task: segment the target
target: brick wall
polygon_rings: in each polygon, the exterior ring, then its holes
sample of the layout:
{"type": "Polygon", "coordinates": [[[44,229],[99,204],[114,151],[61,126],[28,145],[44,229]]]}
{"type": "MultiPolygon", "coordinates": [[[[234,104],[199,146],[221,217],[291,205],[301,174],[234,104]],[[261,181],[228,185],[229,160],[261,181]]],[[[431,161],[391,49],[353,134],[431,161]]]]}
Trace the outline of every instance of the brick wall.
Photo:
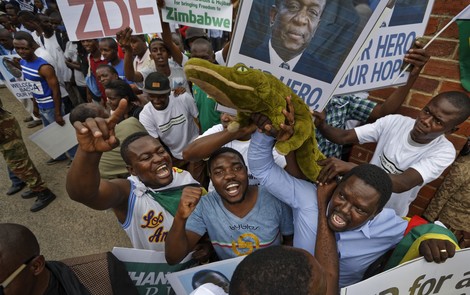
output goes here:
{"type": "MultiPolygon", "coordinates": [[[[461,91],[465,91],[460,83],[460,78],[458,58],[458,28],[455,22],[450,27],[445,30],[428,48],[431,58],[422,71],[420,76],[400,109],[398,112],[404,115],[415,117],[419,111],[432,97],[441,92],[453,90],[461,91]]],[[[435,0],[434,6],[425,33],[425,39],[429,40],[453,18],[457,14],[465,7],[470,4],[470,0],[435,0]]],[[[423,187],[420,191],[417,198],[411,205],[409,215],[421,214],[426,207],[441,183],[447,172],[446,170],[439,178],[423,187]]],[[[352,151],[350,160],[357,163],[362,163],[370,161],[373,151],[375,148],[375,144],[355,145],[352,151]]],[[[470,120],[467,120],[456,133],[447,137],[454,145],[457,150],[460,150],[466,141],[466,136],[470,135],[470,120]]],[[[393,88],[388,88],[370,92],[370,96],[377,101],[382,101],[393,92],[393,88]]]]}

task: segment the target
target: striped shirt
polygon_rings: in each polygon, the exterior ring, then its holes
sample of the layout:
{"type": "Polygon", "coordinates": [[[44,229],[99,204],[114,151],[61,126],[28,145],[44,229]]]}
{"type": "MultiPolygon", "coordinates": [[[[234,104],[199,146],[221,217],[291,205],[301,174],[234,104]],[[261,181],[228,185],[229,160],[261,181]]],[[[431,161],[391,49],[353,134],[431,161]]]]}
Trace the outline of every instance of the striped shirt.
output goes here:
{"type": "Polygon", "coordinates": [[[30,82],[30,88],[32,95],[36,101],[39,108],[46,109],[54,108],[54,104],[52,96],[52,91],[47,82],[44,78],[39,75],[39,69],[44,65],[49,65],[43,58],[37,57],[34,61],[30,62],[23,59],[22,58],[20,62],[25,81],[30,82]]]}

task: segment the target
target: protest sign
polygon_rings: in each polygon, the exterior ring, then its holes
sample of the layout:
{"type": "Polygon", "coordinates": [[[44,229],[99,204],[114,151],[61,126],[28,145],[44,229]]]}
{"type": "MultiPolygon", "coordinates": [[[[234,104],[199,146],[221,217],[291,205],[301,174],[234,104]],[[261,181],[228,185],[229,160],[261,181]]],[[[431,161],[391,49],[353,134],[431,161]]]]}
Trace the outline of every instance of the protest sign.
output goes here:
{"type": "Polygon", "coordinates": [[[232,5],[230,0],[173,0],[165,2],[165,6],[162,10],[162,17],[165,22],[172,22],[185,25],[192,27],[196,27],[208,29],[215,29],[227,31],[231,31],[232,27],[232,5]]]}
{"type": "MultiPolygon", "coordinates": [[[[312,26],[314,32],[302,31],[299,25],[294,26],[298,19],[292,18],[281,27],[286,28],[285,33],[276,31],[271,39],[271,31],[278,29],[276,23],[282,21],[282,17],[277,15],[282,13],[282,9],[272,10],[273,0],[264,0],[260,1],[244,0],[241,5],[228,59],[228,66],[241,62],[250,67],[271,73],[293,89],[293,91],[303,99],[311,109],[322,110],[333,94],[346,93],[380,87],[389,86],[399,72],[403,55],[413,43],[414,38],[420,34],[413,24],[403,22],[403,15],[411,5],[410,1],[422,3],[423,0],[397,0],[397,6],[400,2],[400,8],[397,13],[392,9],[385,9],[388,3],[393,5],[395,1],[376,1],[376,7],[366,5],[369,11],[359,11],[353,3],[336,0],[327,0],[316,29],[312,26]],[[286,67],[281,56],[286,52],[293,51],[300,41],[309,42],[301,54],[291,59],[286,67]],[[368,37],[371,32],[376,33],[380,31],[371,41],[368,37]],[[274,49],[273,43],[280,47],[278,43],[283,44],[284,49],[274,49]],[[283,36],[284,40],[279,41],[275,36],[283,36]],[[359,58],[359,63],[351,68],[356,62],[359,58]],[[360,51],[364,44],[363,55],[360,51]],[[385,11],[391,13],[381,15],[385,11]],[[309,34],[314,36],[309,40],[309,34]]],[[[423,32],[433,1],[424,0],[425,4],[424,14],[420,11],[416,21],[423,32]]],[[[407,72],[397,83],[403,83],[409,77],[407,72]]]]}
{"type": "Polygon", "coordinates": [[[217,262],[203,265],[185,270],[169,274],[166,276],[176,294],[179,295],[187,295],[189,294],[202,284],[210,282],[215,284],[222,288],[227,294],[229,287],[230,281],[234,271],[237,266],[246,256],[238,257],[217,262]]]}
{"type": "Polygon", "coordinates": [[[61,126],[55,122],[39,130],[33,134],[29,136],[29,139],[37,145],[52,158],[54,159],[58,157],[67,151],[71,148],[78,144],[75,133],[75,130],[69,119],[69,114],[62,116],[65,122],[65,126],[61,126]]]}
{"type": "Polygon", "coordinates": [[[413,46],[416,39],[423,36],[435,0],[399,0],[396,3],[391,14],[384,19],[377,33],[367,43],[366,47],[362,52],[359,59],[352,67],[347,75],[341,82],[334,94],[342,94],[385,87],[405,83],[409,74],[403,75],[395,82],[394,81],[398,76],[403,64],[403,58],[407,51],[413,46]]]}
{"type": "Polygon", "coordinates": [[[136,249],[128,248],[114,247],[112,253],[120,260],[124,263],[131,279],[135,284],[140,295],[166,295],[173,294],[171,287],[165,276],[170,273],[188,268],[194,264],[191,253],[179,264],[171,266],[166,263],[165,255],[164,252],[149,250],[136,249]]]}
{"type": "Polygon", "coordinates": [[[356,284],[341,289],[341,295],[362,295],[366,294],[383,295],[398,295],[402,294],[415,295],[427,295],[431,294],[454,295],[470,294],[470,290],[470,259],[470,248],[457,251],[455,257],[451,258],[440,264],[431,262],[427,262],[421,257],[401,265],[356,284]]]}
{"type": "MultiPolygon", "coordinates": [[[[320,3],[312,8],[308,8],[309,12],[308,16],[296,10],[292,12],[283,6],[276,10],[272,6],[275,0],[265,0],[259,1],[245,0],[241,3],[237,19],[237,23],[232,41],[228,59],[228,66],[241,62],[250,67],[271,73],[293,89],[296,94],[303,99],[311,109],[322,110],[359,50],[384,10],[388,1],[380,1],[376,9],[368,15],[359,15],[356,11],[352,1],[329,0],[322,6],[323,1],[313,1],[320,3]],[[288,56],[294,56],[286,66],[281,55],[288,56]],[[307,26],[300,20],[308,17],[312,25],[307,26]]],[[[295,8],[300,11],[308,9],[301,5],[295,8]]]]}
{"type": "Polygon", "coordinates": [[[18,99],[28,99],[32,97],[32,92],[36,86],[35,84],[28,81],[24,81],[22,71],[16,67],[13,61],[13,58],[19,58],[19,55],[4,55],[6,56],[1,56],[0,71],[4,79],[3,83],[4,83],[13,95],[18,99]]]}
{"type": "Polygon", "coordinates": [[[118,31],[130,26],[135,34],[154,33],[162,32],[161,24],[156,1],[140,0],[66,0],[57,2],[70,40],[73,41],[115,36],[118,31]]]}

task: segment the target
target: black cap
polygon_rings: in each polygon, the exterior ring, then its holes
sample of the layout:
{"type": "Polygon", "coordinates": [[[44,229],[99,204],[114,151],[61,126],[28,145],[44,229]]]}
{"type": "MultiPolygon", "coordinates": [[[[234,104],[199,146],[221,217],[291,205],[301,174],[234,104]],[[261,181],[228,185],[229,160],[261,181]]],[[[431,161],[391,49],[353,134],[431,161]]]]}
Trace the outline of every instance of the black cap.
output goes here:
{"type": "Polygon", "coordinates": [[[143,91],[147,93],[154,94],[167,94],[171,92],[170,83],[168,77],[167,77],[161,73],[157,72],[152,72],[154,73],[149,74],[145,80],[144,85],[143,91]]]}
{"type": "Polygon", "coordinates": [[[209,40],[206,33],[204,29],[200,28],[190,27],[186,30],[186,34],[184,42],[187,47],[189,47],[189,41],[192,41],[199,38],[203,38],[207,40],[209,40]]]}

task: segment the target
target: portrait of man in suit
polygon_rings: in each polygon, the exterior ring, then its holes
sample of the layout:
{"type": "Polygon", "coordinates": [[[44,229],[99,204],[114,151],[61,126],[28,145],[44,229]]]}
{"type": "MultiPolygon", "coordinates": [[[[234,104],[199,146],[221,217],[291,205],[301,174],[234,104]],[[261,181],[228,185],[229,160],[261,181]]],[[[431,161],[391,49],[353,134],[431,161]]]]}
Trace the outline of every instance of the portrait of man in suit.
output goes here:
{"type": "Polygon", "coordinates": [[[355,1],[327,0],[261,0],[253,2],[239,53],[269,64],[329,83],[331,83],[368,19],[361,20],[362,16],[357,11],[355,1]]]}

